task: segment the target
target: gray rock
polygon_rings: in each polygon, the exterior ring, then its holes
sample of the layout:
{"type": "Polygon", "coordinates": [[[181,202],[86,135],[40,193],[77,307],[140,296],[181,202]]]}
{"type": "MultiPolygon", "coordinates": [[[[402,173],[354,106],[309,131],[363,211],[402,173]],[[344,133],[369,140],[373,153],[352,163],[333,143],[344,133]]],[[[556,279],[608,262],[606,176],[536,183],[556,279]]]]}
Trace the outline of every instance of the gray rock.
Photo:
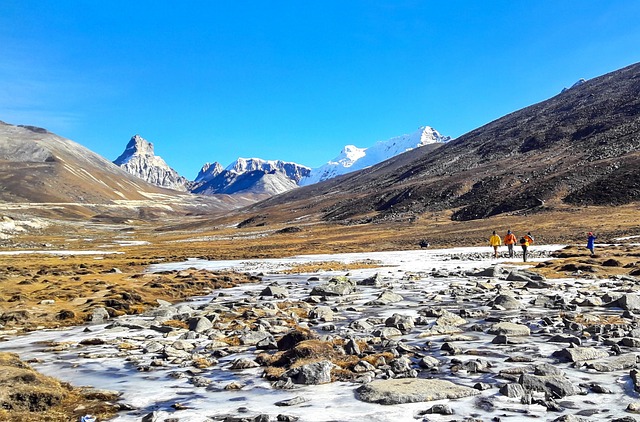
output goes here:
{"type": "Polygon", "coordinates": [[[194,332],[201,333],[213,328],[213,324],[208,318],[204,317],[197,318],[193,318],[189,320],[189,330],[194,332]]]}
{"type": "Polygon", "coordinates": [[[357,356],[361,354],[361,351],[359,346],[355,340],[354,339],[350,339],[345,343],[344,347],[345,353],[349,355],[355,355],[357,356]]]}
{"type": "Polygon", "coordinates": [[[640,298],[638,295],[631,293],[627,293],[618,298],[617,299],[605,304],[606,307],[617,307],[621,308],[625,310],[634,311],[640,311],[640,298]]]}
{"type": "Polygon", "coordinates": [[[501,269],[498,265],[490,267],[480,270],[468,271],[464,273],[468,276],[479,277],[488,277],[492,278],[499,277],[501,273],[501,269]]]}
{"type": "Polygon", "coordinates": [[[563,397],[577,394],[579,391],[566,377],[555,375],[542,376],[523,374],[520,377],[518,382],[523,386],[526,391],[534,391],[543,392],[552,397],[563,397]]]}
{"type": "Polygon", "coordinates": [[[103,307],[97,307],[92,310],[91,322],[95,324],[101,324],[105,322],[105,321],[109,319],[109,314],[105,308],[103,307]]]}
{"type": "Polygon", "coordinates": [[[327,322],[334,321],[334,313],[330,307],[326,306],[315,306],[309,313],[309,318],[327,322]]]}
{"type": "Polygon", "coordinates": [[[387,305],[391,303],[396,303],[405,299],[402,296],[391,291],[387,291],[382,292],[375,300],[365,303],[369,306],[374,305],[387,305]]]}
{"type": "Polygon", "coordinates": [[[418,365],[422,368],[431,370],[432,369],[437,369],[441,364],[441,362],[437,359],[431,356],[424,356],[418,361],[418,365]]]}
{"type": "Polygon", "coordinates": [[[285,298],[289,296],[287,289],[277,286],[268,286],[259,294],[262,296],[271,296],[280,299],[285,298]]]}
{"type": "Polygon", "coordinates": [[[570,347],[555,352],[551,355],[562,360],[572,362],[580,362],[599,359],[605,358],[610,355],[605,351],[596,349],[592,347],[570,347]]]}
{"type": "Polygon", "coordinates": [[[629,369],[636,368],[637,364],[637,356],[634,352],[610,358],[607,358],[593,362],[588,363],[587,366],[589,369],[593,369],[599,372],[611,372],[619,370],[629,369]]]}
{"type": "Polygon", "coordinates": [[[436,321],[436,325],[441,326],[453,326],[455,327],[463,325],[467,323],[465,319],[449,311],[445,311],[436,321]]]}
{"type": "Polygon", "coordinates": [[[350,294],[356,292],[356,283],[352,281],[345,277],[337,277],[330,280],[325,284],[314,287],[309,295],[316,296],[342,296],[350,294]]]}
{"type": "Polygon", "coordinates": [[[385,327],[392,327],[396,328],[402,332],[407,333],[411,331],[415,326],[413,317],[405,315],[394,313],[393,315],[385,320],[385,327]]]}
{"type": "Polygon", "coordinates": [[[510,398],[522,398],[525,394],[524,388],[521,384],[515,383],[508,383],[501,387],[499,391],[502,394],[510,398]]]}
{"type": "Polygon", "coordinates": [[[385,339],[389,339],[393,337],[395,337],[402,336],[402,332],[398,329],[394,327],[384,327],[374,331],[372,334],[373,336],[378,337],[385,339]]]}
{"type": "Polygon", "coordinates": [[[490,306],[501,309],[508,310],[514,310],[521,309],[522,305],[519,300],[510,295],[504,294],[500,294],[490,302],[490,306]]]}
{"type": "Polygon", "coordinates": [[[500,323],[493,324],[488,331],[489,334],[511,336],[529,336],[531,333],[529,328],[525,325],[508,322],[498,322],[500,323]]]}
{"type": "Polygon", "coordinates": [[[399,379],[376,380],[360,387],[356,391],[356,396],[359,400],[387,405],[428,401],[447,399],[453,399],[478,395],[479,391],[469,387],[458,385],[446,380],[411,378],[403,378],[399,379]]]}
{"type": "Polygon", "coordinates": [[[449,415],[453,415],[454,413],[453,409],[447,404],[436,404],[430,408],[425,411],[424,414],[432,414],[449,415]]]}
{"type": "Polygon", "coordinates": [[[231,369],[239,370],[253,368],[261,366],[256,362],[253,360],[246,358],[238,358],[233,361],[231,365],[231,369]]]}
{"type": "Polygon", "coordinates": [[[331,370],[335,365],[329,361],[323,361],[312,363],[288,370],[281,377],[281,379],[291,378],[292,381],[297,384],[313,385],[329,383],[331,382],[331,370]]]}
{"type": "Polygon", "coordinates": [[[297,396],[290,399],[279,401],[274,404],[277,406],[281,406],[279,407],[286,406],[293,406],[299,404],[304,403],[308,401],[309,400],[301,396],[297,396]]]}
{"type": "Polygon", "coordinates": [[[242,345],[246,345],[253,346],[257,345],[260,342],[266,339],[271,339],[273,338],[270,333],[263,331],[246,331],[239,336],[239,340],[242,345]]]}
{"type": "Polygon", "coordinates": [[[382,285],[382,281],[378,273],[376,273],[376,274],[370,277],[364,279],[357,282],[357,285],[370,286],[378,287],[382,285]]]}
{"type": "Polygon", "coordinates": [[[640,347],[640,338],[629,337],[625,337],[618,343],[621,345],[628,347],[636,348],[640,347]]]}

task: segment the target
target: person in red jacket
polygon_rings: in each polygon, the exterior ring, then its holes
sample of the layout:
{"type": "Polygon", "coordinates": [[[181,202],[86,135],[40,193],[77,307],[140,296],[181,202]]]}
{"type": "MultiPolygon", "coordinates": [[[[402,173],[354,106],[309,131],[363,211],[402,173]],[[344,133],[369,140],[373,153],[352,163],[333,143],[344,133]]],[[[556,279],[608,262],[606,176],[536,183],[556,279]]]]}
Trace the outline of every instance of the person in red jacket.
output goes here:
{"type": "Polygon", "coordinates": [[[503,240],[503,243],[507,246],[508,250],[509,258],[513,258],[514,256],[514,246],[517,242],[517,239],[515,235],[510,231],[512,230],[508,230],[503,240]]]}

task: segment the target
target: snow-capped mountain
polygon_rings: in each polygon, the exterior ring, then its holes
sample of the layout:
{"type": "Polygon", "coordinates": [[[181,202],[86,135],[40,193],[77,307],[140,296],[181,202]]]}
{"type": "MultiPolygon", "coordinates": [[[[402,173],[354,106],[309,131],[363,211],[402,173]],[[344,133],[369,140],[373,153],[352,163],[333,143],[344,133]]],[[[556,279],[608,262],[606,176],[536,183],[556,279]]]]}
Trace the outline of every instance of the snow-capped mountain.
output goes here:
{"type": "Polygon", "coordinates": [[[198,194],[212,194],[259,193],[278,194],[297,187],[299,181],[310,173],[311,168],[294,163],[277,160],[265,160],[258,158],[239,158],[223,170],[219,163],[205,164],[199,173],[195,181],[196,185],[191,191],[198,194]]]}
{"type": "Polygon", "coordinates": [[[129,173],[139,177],[154,185],[182,191],[188,191],[190,182],[187,179],[181,176],[166,163],[161,157],[154,154],[154,145],[138,135],[136,135],[131,138],[124,151],[113,163],[119,166],[129,173]]]}
{"type": "Polygon", "coordinates": [[[258,158],[238,158],[238,159],[225,168],[226,170],[235,172],[240,174],[256,170],[261,170],[267,172],[279,171],[283,173],[289,178],[297,183],[302,179],[310,174],[311,170],[309,167],[303,166],[295,163],[278,160],[265,160],[258,158]]]}
{"type": "Polygon", "coordinates": [[[347,145],[336,158],[317,168],[312,169],[310,175],[300,181],[299,185],[308,185],[316,183],[344,174],[365,168],[379,163],[399,154],[424,145],[439,142],[446,142],[450,140],[450,137],[442,135],[434,129],[427,126],[419,128],[417,131],[411,134],[395,137],[385,141],[379,141],[372,146],[367,148],[359,148],[353,145],[347,145]]]}
{"type": "Polygon", "coordinates": [[[194,182],[199,184],[207,182],[215,177],[224,171],[224,169],[220,163],[215,162],[213,163],[206,163],[201,169],[195,179],[194,182]]]}

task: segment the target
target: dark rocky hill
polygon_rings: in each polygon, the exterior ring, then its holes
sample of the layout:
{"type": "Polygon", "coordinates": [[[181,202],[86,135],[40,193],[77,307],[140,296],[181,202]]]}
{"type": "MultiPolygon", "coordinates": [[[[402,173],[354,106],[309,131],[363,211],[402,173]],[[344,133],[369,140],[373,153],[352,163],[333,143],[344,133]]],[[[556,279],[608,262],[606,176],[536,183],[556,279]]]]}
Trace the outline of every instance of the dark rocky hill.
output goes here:
{"type": "Polygon", "coordinates": [[[640,64],[635,64],[571,88],[550,99],[512,113],[464,135],[438,148],[423,147],[403,154],[369,169],[283,194],[256,205],[249,210],[263,216],[271,214],[296,218],[313,214],[326,221],[357,222],[410,219],[419,214],[432,211],[453,210],[452,219],[457,220],[471,220],[506,213],[559,205],[618,205],[640,200],[640,64]],[[285,208],[287,212],[275,212],[278,207],[285,208]]]}

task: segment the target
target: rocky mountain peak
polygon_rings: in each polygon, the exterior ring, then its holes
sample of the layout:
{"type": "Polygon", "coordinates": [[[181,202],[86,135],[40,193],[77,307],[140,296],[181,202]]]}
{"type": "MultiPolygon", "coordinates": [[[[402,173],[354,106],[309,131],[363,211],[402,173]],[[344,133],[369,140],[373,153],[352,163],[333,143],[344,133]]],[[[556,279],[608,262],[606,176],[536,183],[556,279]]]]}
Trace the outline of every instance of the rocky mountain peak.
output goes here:
{"type": "Polygon", "coordinates": [[[117,165],[129,173],[141,178],[154,185],[177,190],[184,191],[188,190],[190,183],[187,179],[181,176],[173,169],[159,156],[155,156],[153,144],[143,138],[139,135],[135,135],[129,141],[124,151],[113,163],[117,165]]]}
{"type": "Polygon", "coordinates": [[[124,151],[114,162],[117,166],[125,163],[130,160],[134,156],[155,156],[154,147],[152,143],[144,139],[140,135],[136,134],[130,140],[126,146],[124,151]]]}

